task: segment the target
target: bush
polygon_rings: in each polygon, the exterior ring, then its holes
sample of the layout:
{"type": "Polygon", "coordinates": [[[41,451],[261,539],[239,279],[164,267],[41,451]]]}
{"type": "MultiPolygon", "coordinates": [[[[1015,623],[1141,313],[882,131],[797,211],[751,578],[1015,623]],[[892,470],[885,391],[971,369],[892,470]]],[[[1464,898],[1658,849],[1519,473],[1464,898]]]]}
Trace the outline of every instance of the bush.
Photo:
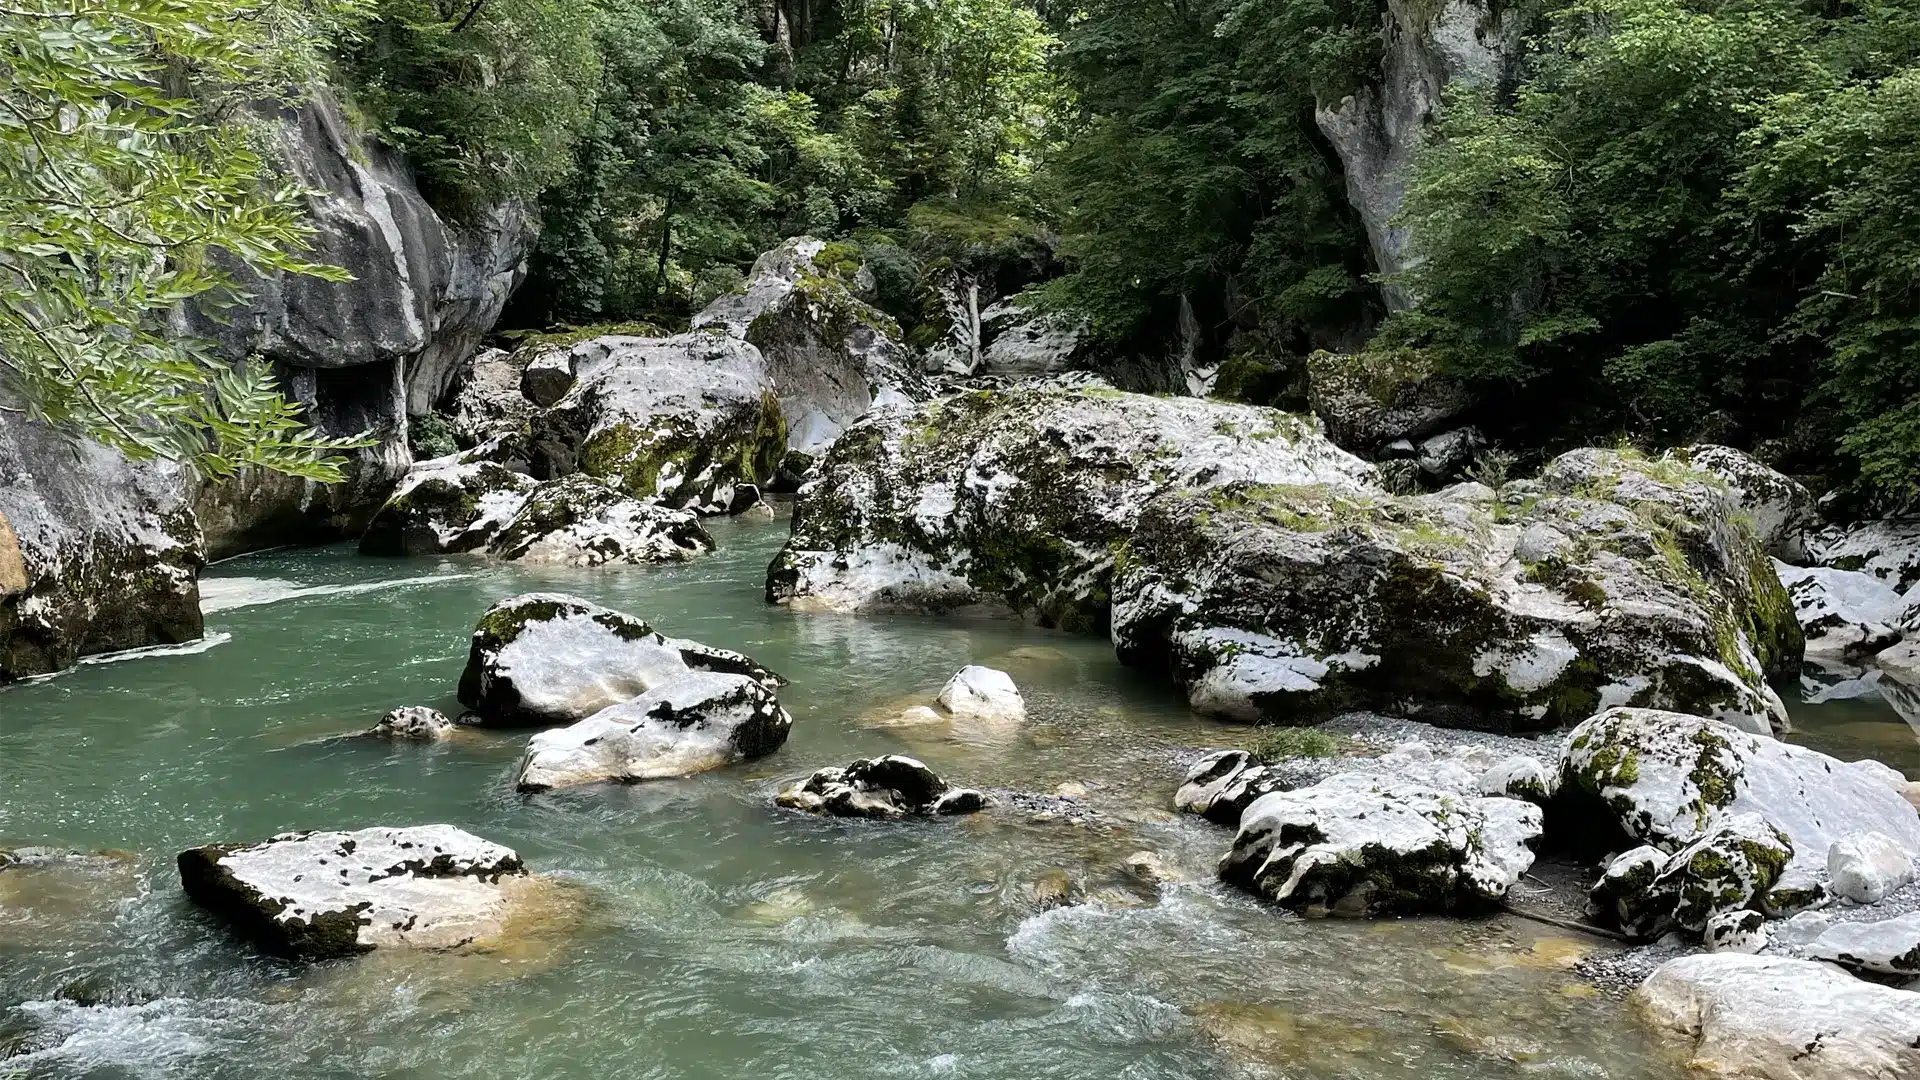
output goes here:
{"type": "Polygon", "coordinates": [[[1315,728],[1280,726],[1262,726],[1257,728],[1249,751],[1258,761],[1270,763],[1293,758],[1325,758],[1341,754],[1342,742],[1337,737],[1315,728]]]}

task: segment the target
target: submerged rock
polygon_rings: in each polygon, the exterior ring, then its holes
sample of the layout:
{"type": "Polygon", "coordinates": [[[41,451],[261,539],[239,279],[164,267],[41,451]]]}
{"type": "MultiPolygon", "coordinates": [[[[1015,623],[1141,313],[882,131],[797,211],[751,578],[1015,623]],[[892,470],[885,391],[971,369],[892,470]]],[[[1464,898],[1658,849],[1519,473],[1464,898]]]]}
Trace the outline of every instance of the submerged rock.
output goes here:
{"type": "Polygon", "coordinates": [[[1005,672],[977,665],[969,665],[954,675],[942,690],[937,703],[953,717],[994,722],[1019,722],[1025,719],[1026,713],[1024,701],[1013,681],[1005,672]]]}
{"type": "Polygon", "coordinates": [[[388,711],[367,734],[377,737],[399,740],[422,741],[436,741],[452,736],[455,724],[438,710],[423,706],[405,706],[388,711]]]}
{"type": "Polygon", "coordinates": [[[579,598],[561,594],[529,593],[498,602],[478,622],[472,638],[469,659],[459,685],[459,700],[475,712],[481,724],[494,727],[547,726],[576,722],[696,671],[744,675],[772,689],[784,681],[742,654],[661,635],[639,619],[579,598]]]}
{"type": "Polygon", "coordinates": [[[1234,844],[1221,863],[1220,876],[1297,911],[1359,916],[1399,913],[1459,913],[1488,910],[1500,904],[1510,886],[1532,865],[1543,819],[1540,807],[1516,799],[1475,797],[1382,776],[1343,772],[1310,787],[1264,795],[1245,808],[1234,844]]]}
{"type": "Polygon", "coordinates": [[[1805,634],[1807,656],[1858,660],[1873,655],[1899,641],[1904,600],[1898,593],[1875,577],[1861,572],[1818,567],[1806,568],[1790,566],[1776,561],[1775,568],[1793,603],[1796,616],[1805,634]]]}
{"type": "Polygon", "coordinates": [[[785,421],[770,388],[765,361],[754,347],[721,333],[702,331],[665,338],[606,336],[574,344],[568,351],[577,380],[571,390],[533,423],[535,471],[554,478],[578,471],[597,477],[634,499],[659,501],[676,508],[706,507],[739,482],[760,482],[772,477],[785,449],[785,421]]]}
{"type": "Polygon", "coordinates": [[[515,852],[446,824],[403,828],[373,828],[350,832],[287,833],[257,844],[209,845],[180,853],[177,862],[187,896],[268,951],[303,960],[329,959],[382,948],[446,949],[491,942],[503,933],[513,898],[506,882],[527,873],[515,852]]]}
{"type": "Polygon", "coordinates": [[[614,490],[592,477],[579,474],[538,486],[493,541],[491,551],[504,559],[545,565],[594,566],[610,564],[648,564],[683,561],[714,548],[714,542],[693,512],[635,500],[614,490]]]}
{"type": "Polygon", "coordinates": [[[516,783],[521,791],[538,791],[597,782],[632,782],[686,776],[769,754],[784,744],[793,721],[766,685],[742,674],[689,673],[656,687],[627,702],[606,708],[566,728],[541,732],[531,738],[516,783]]]}
{"type": "Polygon", "coordinates": [[[360,552],[370,555],[397,556],[467,552],[484,548],[519,510],[537,481],[488,460],[474,460],[470,451],[416,463],[373,518],[360,542],[360,552]]]}
{"type": "Polygon", "coordinates": [[[1689,1066],[1703,1074],[1761,1080],[1883,1080],[1920,1074],[1920,994],[1864,982],[1825,964],[1802,960],[1724,952],[1682,957],[1661,965],[1633,996],[1639,1012],[1651,1025],[1692,1040],[1689,1066]]]}
{"type": "Polygon", "coordinates": [[[1577,722],[1607,704],[1648,704],[1720,716],[1756,732],[1785,726],[1785,709],[1766,676],[1799,665],[1801,634],[1770,561],[1717,480],[1672,460],[1652,461],[1613,451],[1577,450],[1550,461],[1537,480],[1510,484],[1492,501],[1478,484],[1413,498],[1330,486],[1248,485],[1164,494],[1144,506],[1113,583],[1113,638],[1123,662],[1171,672],[1199,711],[1245,720],[1377,709],[1445,723],[1494,717],[1518,729],[1549,729],[1577,722]]]}
{"type": "Polygon", "coordinates": [[[1272,410],[1185,398],[1160,398],[1114,391],[1097,385],[1051,383],[969,392],[911,408],[876,410],[850,427],[833,445],[799,496],[791,538],[768,571],[768,599],[803,609],[857,612],[983,610],[1031,615],[1044,624],[1103,633],[1115,550],[1131,532],[1142,505],[1156,493],[1180,487],[1211,489],[1236,481],[1359,489],[1373,483],[1374,469],[1329,443],[1308,420],[1272,410]]]}
{"type": "Polygon", "coordinates": [[[859,759],[842,768],[831,767],[818,770],[800,783],[777,794],[776,803],[783,807],[834,816],[887,819],[897,819],[909,816],[944,816],[977,812],[989,804],[985,795],[974,789],[953,787],[916,759],[902,755],[887,755],[872,759],[859,759]]]}

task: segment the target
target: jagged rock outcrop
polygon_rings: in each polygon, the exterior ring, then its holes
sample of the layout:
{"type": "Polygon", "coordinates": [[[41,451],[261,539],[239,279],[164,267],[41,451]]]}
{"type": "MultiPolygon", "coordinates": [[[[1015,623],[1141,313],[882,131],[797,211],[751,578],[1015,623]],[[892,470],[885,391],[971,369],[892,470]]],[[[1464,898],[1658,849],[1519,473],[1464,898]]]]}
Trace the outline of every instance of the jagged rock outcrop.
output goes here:
{"type": "Polygon", "coordinates": [[[1756,534],[1770,556],[1793,564],[1806,559],[1808,539],[1819,523],[1813,495],[1803,484],[1763,465],[1741,451],[1718,445],[1700,444],[1675,452],[1692,466],[1720,478],[1728,487],[1737,506],[1750,518],[1756,534]]]}
{"type": "Polygon", "coordinates": [[[766,684],[744,675],[689,671],[625,702],[604,709],[568,727],[537,733],[530,741],[516,783],[521,791],[540,791],[592,783],[613,782],[629,783],[690,775],[770,754],[784,743],[793,721],[766,684]]]}
{"type": "Polygon", "coordinates": [[[1785,709],[1766,676],[1798,667],[1801,635],[1770,562],[1720,486],[1676,461],[1581,449],[1558,457],[1534,480],[1510,483],[1500,492],[1466,483],[1429,496],[1392,496],[1378,489],[1244,484],[1163,494],[1143,507],[1113,583],[1113,639],[1124,662],[1170,672],[1201,711],[1247,720],[1373,707],[1444,723],[1497,718],[1516,728],[1548,729],[1577,722],[1609,704],[1643,704],[1718,715],[1756,732],[1785,726],[1785,709]]]}
{"type": "Polygon", "coordinates": [[[1657,969],[1633,995],[1639,1014],[1656,1029],[1673,1032],[1690,1042],[1689,1067],[1698,1074],[1764,1080],[1882,1080],[1920,1074],[1920,994],[1862,981],[1827,965],[1805,960],[1724,952],[1673,959],[1657,969]]]}
{"type": "Polygon", "coordinates": [[[1084,328],[1065,315],[1037,310],[1017,296],[994,304],[980,314],[982,343],[981,364],[985,374],[1004,376],[1030,376],[1054,374],[1080,366],[1084,328]]]}
{"type": "Polygon", "coordinates": [[[803,609],[859,612],[987,610],[1019,613],[1047,624],[1103,632],[1115,550],[1131,532],[1142,505],[1155,494],[1183,486],[1210,489],[1238,481],[1361,490],[1373,483],[1374,469],[1329,443],[1306,419],[1273,410],[1183,398],[1151,398],[1081,381],[971,391],[911,408],[877,410],[854,424],[833,445],[800,495],[791,537],[768,571],[768,599],[803,609]]]}
{"type": "MultiPolygon", "coordinates": [[[[1384,56],[1378,83],[1364,86],[1337,102],[1321,102],[1314,115],[1318,126],[1339,155],[1345,172],[1347,195],[1366,228],[1378,271],[1391,275],[1408,266],[1408,231],[1392,223],[1404,200],[1407,167],[1427,128],[1437,116],[1445,87],[1456,80],[1495,87],[1512,82],[1517,73],[1527,9],[1502,7],[1471,0],[1453,0],[1429,6],[1406,0],[1389,0],[1382,29],[1384,56]]],[[[1400,286],[1383,285],[1383,298],[1391,310],[1409,307],[1414,301],[1400,286]]]]}
{"type": "Polygon", "coordinates": [[[469,223],[448,222],[427,205],[404,158],[354,129],[325,91],[264,124],[288,181],[312,191],[306,211],[315,228],[309,259],[349,270],[355,279],[346,283],[279,275],[242,282],[250,297],[217,321],[190,310],[180,315],[181,329],[211,339],[235,359],[257,353],[274,363],[287,396],[306,405],[311,423],[331,435],[374,431],[380,445],[355,454],[351,482],[330,488],[256,472],[206,488],[199,496],[200,516],[213,557],[252,547],[357,529],[408,466],[407,417],[426,414],[447,396],[460,366],[474,354],[523,276],[535,229],[531,211],[514,203],[482,209],[469,223]]]}
{"type": "Polygon", "coordinates": [[[163,464],[136,464],[97,444],[72,440],[13,411],[0,408],[0,683],[59,670],[90,654],[193,640],[203,632],[196,577],[204,559],[198,529],[179,468],[163,464]]]}
{"type": "Polygon", "coordinates": [[[578,474],[535,487],[491,544],[490,553],[507,560],[547,565],[594,566],[613,564],[648,564],[683,561],[714,548],[714,542],[693,512],[635,500],[617,492],[592,477],[578,474]]]}
{"type": "Polygon", "coordinates": [[[349,832],[287,833],[257,844],[203,846],[180,853],[177,864],[188,897],[270,952],[302,960],[331,959],[384,948],[445,949],[493,943],[505,933],[519,892],[513,885],[527,873],[516,852],[446,824],[401,828],[372,828],[349,832]]]}
{"type": "Polygon", "coordinates": [[[1191,766],[1175,796],[1175,808],[1183,812],[1196,814],[1217,824],[1237,827],[1246,808],[1263,795],[1292,789],[1292,785],[1269,766],[1255,762],[1249,752],[1238,750],[1223,750],[1208,754],[1191,766]]]}
{"type": "Polygon", "coordinates": [[[458,688],[459,701],[473,710],[482,725],[497,727],[548,726],[575,722],[695,672],[743,675],[773,689],[785,681],[741,654],[659,634],[641,620],[576,597],[550,593],[528,593],[498,602],[481,617],[472,636],[469,659],[458,688]]]}
{"type": "Polygon", "coordinates": [[[977,812],[989,805],[986,796],[974,789],[954,787],[918,760],[904,755],[887,755],[876,758],[855,760],[847,766],[824,768],[775,796],[777,806],[832,816],[896,820],[907,817],[940,817],[977,812]]]}

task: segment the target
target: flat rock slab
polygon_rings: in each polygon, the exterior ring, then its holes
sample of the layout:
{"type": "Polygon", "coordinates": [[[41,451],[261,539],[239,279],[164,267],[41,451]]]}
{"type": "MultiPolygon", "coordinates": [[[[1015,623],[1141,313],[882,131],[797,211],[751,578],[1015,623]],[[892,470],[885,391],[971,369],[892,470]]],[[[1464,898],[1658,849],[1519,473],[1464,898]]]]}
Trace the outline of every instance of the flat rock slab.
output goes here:
{"type": "Polygon", "coordinates": [[[446,824],[338,832],[287,833],[257,844],[207,845],[180,853],[177,862],[187,896],[272,953],[307,960],[343,957],[380,948],[450,949],[492,940],[502,934],[510,906],[505,881],[527,874],[516,852],[446,824]]]}
{"type": "Polygon", "coordinates": [[[1920,1076],[1920,994],[1865,982],[1827,965],[1810,961],[1724,952],[1673,959],[1656,970],[1634,995],[1640,1013],[1651,1025],[1692,1040],[1690,1067],[1702,1074],[1749,1080],[1884,1080],[1920,1076]]]}

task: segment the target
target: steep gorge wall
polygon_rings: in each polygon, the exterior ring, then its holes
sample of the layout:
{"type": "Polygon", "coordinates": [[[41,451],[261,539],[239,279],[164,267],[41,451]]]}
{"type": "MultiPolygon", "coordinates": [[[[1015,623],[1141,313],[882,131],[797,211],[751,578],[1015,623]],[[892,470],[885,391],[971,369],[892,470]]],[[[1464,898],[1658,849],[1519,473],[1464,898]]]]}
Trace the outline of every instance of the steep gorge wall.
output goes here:
{"type": "MultiPolygon", "coordinates": [[[[1384,58],[1377,82],[1335,103],[1323,103],[1316,109],[1316,123],[1338,153],[1344,168],[1348,198],[1363,220],[1378,270],[1389,276],[1409,266],[1408,231],[1391,223],[1404,201],[1408,166],[1428,126],[1437,118],[1446,86],[1458,81],[1506,88],[1518,78],[1525,21],[1522,13],[1490,4],[1487,0],[1450,0],[1438,5],[1416,0],[1389,0],[1382,30],[1384,58]]],[[[1412,307],[1414,298],[1392,283],[1382,285],[1383,298],[1391,311],[1412,307]]]]}

